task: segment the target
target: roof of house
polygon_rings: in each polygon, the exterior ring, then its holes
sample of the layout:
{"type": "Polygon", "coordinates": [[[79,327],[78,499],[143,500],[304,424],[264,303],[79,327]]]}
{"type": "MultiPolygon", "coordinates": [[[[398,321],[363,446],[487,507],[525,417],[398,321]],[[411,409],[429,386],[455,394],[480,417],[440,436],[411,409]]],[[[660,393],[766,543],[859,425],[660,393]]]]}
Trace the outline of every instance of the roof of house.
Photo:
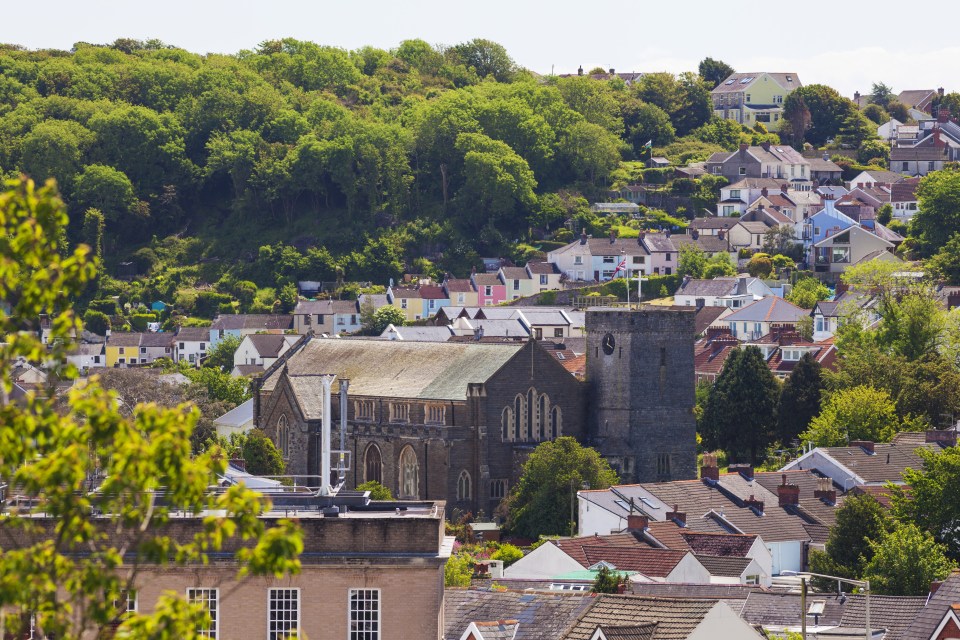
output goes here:
{"type": "Polygon", "coordinates": [[[285,330],[293,328],[293,315],[255,314],[222,314],[217,317],[211,325],[210,329],[223,330],[285,330]]]}
{"type": "Polygon", "coordinates": [[[700,335],[726,312],[729,308],[720,306],[704,306],[697,310],[695,318],[695,334],[700,335]]]}
{"type": "Polygon", "coordinates": [[[421,285],[419,288],[420,298],[428,300],[438,300],[447,299],[447,295],[441,286],[437,285],[421,285]]]}
{"type": "Polygon", "coordinates": [[[210,327],[180,327],[176,335],[176,340],[182,342],[209,342],[210,338],[210,327]]]}
{"type": "Polygon", "coordinates": [[[670,237],[678,252],[683,245],[695,245],[707,254],[714,254],[729,251],[729,245],[727,239],[714,235],[701,234],[695,238],[687,234],[676,234],[670,237]]]}
{"type": "Polygon", "coordinates": [[[714,94],[738,92],[743,91],[751,86],[755,80],[763,75],[768,75],[783,88],[787,90],[792,90],[801,86],[798,77],[795,73],[782,72],[742,72],[732,74],[722,81],[710,92],[714,94]]]}
{"type": "Polygon", "coordinates": [[[916,147],[895,147],[890,150],[890,162],[915,161],[947,161],[949,158],[945,149],[934,147],[929,147],[920,146],[916,147]]]}
{"type": "MultiPolygon", "coordinates": [[[[877,169],[867,169],[859,175],[867,174],[868,174],[872,183],[894,184],[904,179],[903,175],[893,171],[877,169]]],[[[860,177],[860,175],[854,177],[860,177]]]]}
{"type": "Polygon", "coordinates": [[[740,577],[751,563],[753,559],[744,557],[701,555],[697,554],[696,558],[708,571],[712,576],[719,577],[740,577]]]}
{"type": "Polygon", "coordinates": [[[477,273],[472,275],[472,277],[477,286],[504,286],[504,283],[501,281],[496,273],[477,273]]]}
{"type": "Polygon", "coordinates": [[[761,590],[761,587],[753,585],[731,584],[699,584],[652,582],[631,582],[631,589],[634,594],[670,598],[698,599],[711,600],[722,600],[730,603],[736,601],[743,602],[751,592],[761,590]]]}
{"type": "Polygon", "coordinates": [[[771,228],[767,223],[758,221],[746,221],[742,220],[737,224],[752,234],[764,234],[771,228]]]}
{"type": "MultiPolygon", "coordinates": [[[[800,627],[802,614],[800,593],[752,591],[748,596],[739,614],[747,623],[769,627],[800,627]]],[[[822,601],[824,605],[823,613],[819,617],[820,626],[839,626],[846,600],[833,593],[820,593],[807,595],[807,607],[815,601],[822,601]]],[[[815,618],[808,616],[808,624],[812,624],[815,618]]]]}
{"type": "Polygon", "coordinates": [[[495,621],[473,621],[474,626],[482,636],[476,640],[514,640],[519,627],[519,622],[516,620],[497,620],[495,621]]]}
{"type": "Polygon", "coordinates": [[[508,267],[501,267],[500,271],[505,279],[518,280],[531,279],[530,275],[524,267],[508,267]]]}
{"type": "MultiPolygon", "coordinates": [[[[909,627],[923,610],[927,601],[927,596],[887,596],[870,594],[870,624],[872,629],[888,629],[883,640],[901,640],[909,627]]],[[[866,597],[860,594],[849,594],[842,612],[840,626],[846,628],[857,628],[864,629],[866,625],[866,597]]]]}
{"type": "Polygon", "coordinates": [[[586,563],[583,567],[588,568],[600,562],[605,562],[612,565],[616,569],[622,571],[635,571],[650,577],[665,578],[670,574],[689,552],[685,551],[653,548],[637,546],[626,547],[604,544],[586,544],[581,547],[586,563]]]}
{"type": "Polygon", "coordinates": [[[937,92],[932,89],[927,89],[923,90],[904,90],[899,93],[897,100],[909,108],[924,107],[928,106],[933,97],[937,92]]]}
{"type": "Polygon", "coordinates": [[[474,290],[472,282],[468,279],[459,279],[451,278],[444,281],[444,286],[448,292],[473,292],[474,290]]]}
{"type": "MultiPolygon", "coordinates": [[[[902,473],[908,468],[918,469],[922,467],[922,459],[916,452],[916,446],[893,443],[875,443],[873,454],[861,446],[833,447],[823,447],[822,451],[868,483],[893,482],[902,482],[902,473]]],[[[938,445],[930,444],[919,445],[934,450],[938,445]]]]}
{"type": "Polygon", "coordinates": [[[141,347],[152,348],[165,348],[172,347],[175,337],[173,333],[169,332],[149,332],[141,334],[140,345],[141,347]]]}
{"type": "Polygon", "coordinates": [[[809,315],[809,311],[801,308],[777,296],[769,296],[752,303],[734,312],[724,319],[730,322],[796,322],[809,315]]]}
{"type": "Polygon", "coordinates": [[[580,615],[576,622],[563,638],[567,640],[590,640],[598,626],[609,627],[647,623],[657,623],[653,640],[685,640],[697,627],[714,607],[726,605],[706,600],[694,599],[666,599],[643,596],[611,594],[601,594],[595,598],[594,604],[580,615]]]}
{"type": "MultiPolygon", "coordinates": [[[[770,192],[779,192],[783,184],[781,180],[770,178],[764,178],[744,177],[735,183],[722,188],[725,190],[742,189],[740,190],[748,189],[761,190],[765,188],[770,192]]],[[[723,159],[739,152],[722,152],[723,159]]]]}
{"type": "MultiPolygon", "coordinates": [[[[295,391],[300,402],[319,403],[322,387],[319,376],[323,374],[333,374],[350,380],[351,393],[356,396],[378,396],[466,401],[468,384],[485,382],[525,346],[517,344],[442,343],[379,340],[313,339],[287,361],[286,371],[292,383],[296,379],[295,391]]],[[[273,374],[264,383],[263,388],[270,391],[275,387],[279,374],[273,374]]]]}
{"type": "Polygon", "coordinates": [[[730,557],[746,557],[756,540],[758,536],[747,534],[729,534],[705,533],[686,530],[681,530],[680,535],[686,544],[697,556],[730,557]]]}
{"type": "Polygon", "coordinates": [[[842,172],[842,168],[831,160],[818,157],[816,158],[809,158],[808,161],[811,172],[834,172],[838,173],[842,172]]]}
{"type": "Polygon", "coordinates": [[[902,640],[929,640],[947,612],[953,605],[960,602],[960,571],[954,570],[943,582],[935,593],[931,595],[926,606],[918,611],[910,620],[910,624],[902,633],[902,640]]]}
{"type": "Polygon", "coordinates": [[[655,634],[658,623],[654,622],[625,626],[606,626],[602,625],[599,627],[603,634],[603,637],[607,640],[652,640],[655,636],[655,634]]]}
{"type": "Polygon", "coordinates": [[[286,336],[278,334],[253,334],[244,339],[249,341],[259,356],[270,358],[277,358],[289,343],[286,336]]]}
{"type": "Polygon", "coordinates": [[[907,178],[891,186],[891,202],[913,202],[917,200],[916,191],[921,178],[907,178]]]}
{"type": "Polygon", "coordinates": [[[558,640],[579,615],[595,602],[591,594],[506,591],[506,592],[479,590],[446,589],[444,596],[444,636],[448,638],[459,638],[470,622],[507,619],[517,620],[519,624],[515,640],[558,640]]]}
{"type": "Polygon", "coordinates": [[[242,364],[234,366],[234,370],[242,377],[247,377],[260,374],[265,370],[263,366],[258,364],[242,364]]]}
{"type": "Polygon", "coordinates": [[[532,261],[527,263],[527,267],[531,273],[540,274],[559,274],[561,273],[558,267],[554,263],[543,261],[532,261]]]}
{"type": "Polygon", "coordinates": [[[731,352],[739,347],[739,341],[730,335],[718,339],[699,341],[695,346],[694,364],[696,375],[714,375],[719,374],[731,352]]]}
{"type": "Polygon", "coordinates": [[[739,294],[746,295],[748,286],[756,279],[751,277],[720,277],[711,279],[694,279],[684,280],[675,295],[698,296],[709,297],[726,296],[739,294]]]}
{"type": "Polygon", "coordinates": [[[394,335],[397,341],[414,342],[446,342],[454,335],[448,325],[434,326],[408,326],[396,327],[390,324],[379,337],[390,339],[394,339],[394,335]]]}
{"type": "Polygon", "coordinates": [[[619,255],[623,252],[627,255],[649,255],[647,248],[641,244],[637,238],[623,238],[617,237],[612,240],[608,238],[587,238],[584,244],[580,238],[551,252],[559,254],[574,251],[589,252],[591,256],[608,255],[619,255]]]}
{"type": "Polygon", "coordinates": [[[738,219],[734,217],[711,216],[711,217],[696,218],[689,223],[689,228],[701,230],[704,229],[729,229],[737,223],[738,219]]]}
{"type": "Polygon", "coordinates": [[[244,402],[214,420],[214,424],[235,427],[239,427],[253,421],[253,397],[244,402]]]}
{"type": "Polygon", "coordinates": [[[144,334],[132,332],[112,332],[108,338],[106,344],[109,347],[139,347],[141,339],[144,334]]]}
{"type": "Polygon", "coordinates": [[[673,252],[677,251],[676,246],[672,243],[671,234],[667,233],[646,233],[640,237],[649,251],[654,252],[673,252]]]}
{"type": "Polygon", "coordinates": [[[391,289],[392,296],[396,299],[422,299],[420,288],[396,287],[391,289]]]}

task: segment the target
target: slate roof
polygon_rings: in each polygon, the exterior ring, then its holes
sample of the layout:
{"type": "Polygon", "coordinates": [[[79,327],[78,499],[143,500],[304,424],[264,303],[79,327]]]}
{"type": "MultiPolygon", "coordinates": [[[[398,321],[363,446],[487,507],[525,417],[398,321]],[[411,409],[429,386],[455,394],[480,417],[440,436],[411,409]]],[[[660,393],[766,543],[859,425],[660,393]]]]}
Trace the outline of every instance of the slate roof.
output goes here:
{"type": "Polygon", "coordinates": [[[764,75],[768,75],[783,88],[786,90],[791,90],[802,86],[796,74],[783,72],[742,72],[732,74],[723,80],[710,92],[714,94],[742,92],[749,89],[756,80],[764,75]],[[729,84],[726,83],[731,80],[734,81],[729,84]],[[788,77],[793,80],[787,81],[788,77]]]}
{"type": "Polygon", "coordinates": [[[920,178],[908,178],[892,185],[891,188],[891,202],[914,202],[917,200],[916,193],[920,178]]]}
{"type": "Polygon", "coordinates": [[[701,230],[704,229],[720,229],[722,230],[729,229],[737,223],[738,219],[734,217],[712,217],[696,218],[689,223],[689,228],[701,230]]]}
{"type": "Polygon", "coordinates": [[[651,640],[654,638],[658,623],[654,622],[628,626],[600,626],[606,640],[651,640]]]}
{"type": "Polygon", "coordinates": [[[727,307],[704,306],[697,311],[695,318],[695,331],[696,335],[700,335],[720,317],[727,309],[727,307]]]}
{"type": "Polygon", "coordinates": [[[504,286],[504,283],[499,278],[496,273],[477,273],[472,276],[474,281],[478,287],[481,286],[504,286]]]}
{"type": "Polygon", "coordinates": [[[278,357],[281,352],[288,341],[284,335],[276,334],[256,334],[245,337],[249,340],[256,351],[261,357],[274,358],[278,357]]]}
{"type": "Polygon", "coordinates": [[[141,347],[154,348],[161,348],[172,347],[175,338],[173,333],[167,332],[146,332],[141,335],[140,344],[141,347]]]}
{"type": "Polygon", "coordinates": [[[330,300],[299,300],[293,312],[294,315],[302,315],[306,314],[313,315],[328,315],[332,313],[330,300]]]}
{"type": "MultiPolygon", "coordinates": [[[[902,633],[902,640],[929,640],[946,613],[955,603],[960,603],[960,572],[954,570],[940,586],[936,592],[930,596],[929,601],[925,607],[917,612],[906,629],[902,633]]],[[[871,615],[874,609],[871,605],[871,615]]]]}
{"type": "Polygon", "coordinates": [[[839,173],[842,172],[842,168],[838,165],[830,160],[825,160],[822,158],[809,158],[808,161],[811,172],[835,172],[839,173]]]}
{"type": "Polygon", "coordinates": [[[459,638],[470,622],[507,619],[518,620],[516,640],[557,640],[582,612],[595,602],[591,594],[555,593],[497,592],[473,590],[446,589],[444,600],[444,636],[448,638],[459,638]]]}
{"type": "Polygon", "coordinates": [[[543,261],[532,262],[527,263],[527,267],[531,273],[538,274],[559,274],[560,272],[559,268],[554,263],[543,261]]]}
{"type": "Polygon", "coordinates": [[[501,271],[504,277],[509,280],[528,280],[532,278],[524,267],[501,267],[501,271]]]}
{"type": "Polygon", "coordinates": [[[612,255],[619,255],[623,252],[630,256],[638,255],[643,256],[649,255],[648,249],[639,243],[637,238],[623,238],[617,237],[612,241],[608,238],[588,238],[586,244],[582,245],[578,239],[565,246],[555,250],[550,253],[563,253],[575,250],[579,251],[588,250],[591,256],[612,255]]]}
{"type": "Polygon", "coordinates": [[[217,317],[211,325],[210,329],[225,330],[285,330],[293,328],[293,315],[255,314],[225,314],[217,317]]]}
{"type": "Polygon", "coordinates": [[[741,220],[738,225],[741,226],[749,232],[753,234],[764,234],[769,230],[770,226],[763,222],[745,221],[741,220]]]}
{"type": "Polygon", "coordinates": [[[776,487],[782,483],[782,478],[786,474],[788,483],[798,486],[800,490],[800,505],[804,512],[813,516],[821,523],[831,527],[835,523],[836,515],[836,508],[842,505],[844,497],[838,487],[834,485],[838,492],[836,505],[832,505],[824,500],[815,496],[818,484],[819,475],[810,470],[798,470],[785,471],[754,472],[754,481],[775,495],[777,491],[776,487]]]}
{"type": "Polygon", "coordinates": [[[923,110],[923,108],[928,106],[936,92],[932,89],[924,90],[902,90],[896,99],[908,107],[919,107],[923,110]]]}
{"type": "MultiPolygon", "coordinates": [[[[757,591],[750,592],[740,612],[740,617],[750,624],[774,627],[800,626],[801,618],[800,593],[782,593],[757,591]]],[[[844,605],[836,594],[807,594],[807,606],[816,601],[824,601],[824,611],[819,620],[821,626],[838,626],[843,613],[844,605]]],[[[808,616],[808,623],[813,624],[814,616],[808,616]]]]}
{"type": "MultiPolygon", "coordinates": [[[[448,326],[412,326],[394,327],[399,336],[398,340],[406,342],[445,342],[451,338],[453,334],[448,326]]],[[[389,327],[381,334],[381,338],[390,338],[389,327]]]]}
{"type": "Polygon", "coordinates": [[[448,293],[451,292],[473,292],[474,290],[472,282],[468,279],[454,279],[452,278],[445,281],[444,286],[448,293]]]}
{"type": "MultiPolygon", "coordinates": [[[[893,171],[871,169],[864,172],[868,174],[874,183],[890,184],[894,184],[904,179],[903,175],[893,171]]],[[[821,187],[822,189],[827,187],[821,187]]]]}
{"type": "Polygon", "coordinates": [[[247,377],[259,374],[265,370],[263,366],[258,364],[241,364],[239,365],[235,365],[234,368],[240,376],[247,377]]]}
{"type": "MultiPolygon", "coordinates": [[[[914,452],[917,447],[908,445],[900,445],[893,443],[875,443],[873,455],[860,446],[836,447],[826,447],[821,450],[868,483],[880,483],[889,481],[901,484],[903,471],[907,468],[921,469],[923,460],[914,452]]],[[[932,449],[935,445],[921,445],[932,449]]]]}
{"type": "MultiPolygon", "coordinates": [[[[654,582],[631,582],[631,589],[634,594],[668,598],[698,599],[709,600],[723,600],[732,606],[739,601],[741,605],[752,591],[763,591],[762,587],[752,585],[732,584],[697,584],[654,582]]],[[[738,605],[735,610],[740,610],[738,605]]]]}
{"type": "Polygon", "coordinates": [[[477,640],[514,640],[519,627],[518,620],[497,620],[495,621],[480,622],[474,621],[474,624],[483,637],[477,640]]]}
{"type": "Polygon", "coordinates": [[[143,334],[132,332],[112,332],[106,341],[107,346],[116,347],[139,347],[143,334]]]}
{"type": "MultiPolygon", "coordinates": [[[[745,177],[731,185],[723,187],[723,189],[754,189],[761,190],[766,188],[770,191],[775,191],[779,192],[782,186],[783,181],[771,178],[763,178],[745,177]]],[[[720,161],[740,152],[722,152],[720,161]]]]}
{"type": "Polygon", "coordinates": [[[890,150],[890,162],[917,161],[938,161],[945,162],[949,159],[945,150],[937,147],[919,147],[895,147],[890,150]]]}
{"type": "Polygon", "coordinates": [[[667,234],[651,233],[647,233],[642,239],[646,247],[652,252],[673,252],[677,251],[671,240],[671,236],[667,234]]]}
{"type": "Polygon", "coordinates": [[[189,342],[210,342],[210,327],[181,327],[176,334],[176,341],[189,342]]]}
{"type": "Polygon", "coordinates": [[[753,559],[742,557],[728,557],[701,555],[697,555],[696,558],[709,572],[712,576],[721,577],[732,577],[736,578],[740,577],[750,564],[753,559]]]}
{"type": "MultiPolygon", "coordinates": [[[[356,396],[376,396],[465,401],[468,383],[484,383],[524,347],[513,344],[439,343],[395,341],[335,339],[313,339],[286,362],[286,370],[292,381],[298,378],[302,384],[300,390],[312,389],[319,400],[320,374],[332,374],[350,379],[351,393],[356,396]]],[[[277,374],[264,381],[263,389],[269,391],[275,387],[277,374]]]]}
{"type": "Polygon", "coordinates": [[[434,299],[438,300],[447,298],[447,295],[441,286],[435,285],[423,285],[419,287],[420,298],[425,299],[434,299]]]}
{"type": "Polygon", "coordinates": [[[730,322],[796,322],[809,315],[809,311],[796,306],[782,298],[775,296],[769,296],[735,311],[724,319],[730,322]]]}
{"type": "MultiPolygon", "coordinates": [[[[870,599],[870,620],[872,629],[886,628],[887,632],[884,636],[884,640],[901,640],[906,630],[922,611],[927,601],[927,596],[885,596],[871,594],[870,599]]],[[[865,628],[865,596],[857,594],[850,594],[843,609],[840,626],[850,628],[865,628]]]]}
{"type": "MultiPolygon", "coordinates": [[[[733,295],[741,288],[741,279],[736,277],[720,277],[712,279],[695,279],[685,280],[677,291],[675,295],[684,295],[710,297],[733,295]]],[[[746,291],[746,287],[755,278],[743,278],[743,283],[744,294],[746,291]]]]}
{"type": "Polygon", "coordinates": [[[671,239],[678,252],[682,245],[695,245],[708,254],[712,254],[729,251],[728,238],[723,238],[713,235],[700,234],[697,239],[685,234],[674,234],[671,239]]]}
{"type": "Polygon", "coordinates": [[[746,557],[757,538],[755,535],[720,534],[712,533],[705,533],[683,530],[680,534],[687,546],[698,556],[738,557],[742,558],[746,557]]]}
{"type": "Polygon", "coordinates": [[[611,594],[602,594],[597,596],[593,605],[579,617],[574,625],[563,638],[567,640],[589,640],[598,626],[622,626],[626,624],[636,625],[642,623],[658,623],[652,640],[685,640],[715,606],[725,606],[711,601],[691,599],[665,599],[642,596],[611,594]]]}

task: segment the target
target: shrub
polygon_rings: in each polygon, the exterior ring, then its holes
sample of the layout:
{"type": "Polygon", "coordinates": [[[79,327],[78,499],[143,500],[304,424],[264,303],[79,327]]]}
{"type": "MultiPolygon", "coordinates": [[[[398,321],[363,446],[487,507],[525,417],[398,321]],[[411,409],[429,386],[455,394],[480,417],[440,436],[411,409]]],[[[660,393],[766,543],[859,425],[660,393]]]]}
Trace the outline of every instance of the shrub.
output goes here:
{"type": "Polygon", "coordinates": [[[356,486],[356,490],[361,491],[370,491],[370,500],[393,500],[392,494],[389,488],[374,480],[371,480],[356,486]]]}
{"type": "Polygon", "coordinates": [[[504,566],[507,567],[522,558],[524,554],[520,548],[514,545],[507,543],[499,544],[499,548],[491,555],[491,559],[496,560],[501,560],[504,562],[504,566]]]}
{"type": "Polygon", "coordinates": [[[137,313],[130,316],[129,320],[131,327],[133,327],[135,331],[142,332],[146,331],[148,323],[155,322],[157,321],[157,315],[154,313],[137,313]]]}
{"type": "Polygon", "coordinates": [[[445,587],[469,587],[473,573],[473,560],[468,554],[455,554],[450,557],[445,566],[445,587]]]}
{"type": "Polygon", "coordinates": [[[261,429],[252,429],[248,434],[243,446],[243,457],[245,461],[246,471],[255,475],[279,475],[283,473],[284,467],[282,456],[273,443],[261,429]]]}
{"type": "Polygon", "coordinates": [[[109,317],[103,312],[93,309],[88,309],[83,317],[83,325],[86,330],[99,335],[104,336],[111,327],[111,323],[109,317]]]}
{"type": "Polygon", "coordinates": [[[539,294],[538,304],[543,305],[555,305],[557,298],[557,291],[545,291],[539,294]]]}
{"type": "Polygon", "coordinates": [[[230,295],[218,293],[211,291],[204,291],[197,294],[194,304],[194,313],[200,316],[213,317],[219,310],[221,305],[225,303],[230,303],[233,299],[230,295]]]}
{"type": "Polygon", "coordinates": [[[106,298],[104,299],[94,300],[89,303],[88,309],[100,312],[108,316],[115,316],[119,314],[119,308],[117,304],[117,301],[111,298],[106,298]]]}

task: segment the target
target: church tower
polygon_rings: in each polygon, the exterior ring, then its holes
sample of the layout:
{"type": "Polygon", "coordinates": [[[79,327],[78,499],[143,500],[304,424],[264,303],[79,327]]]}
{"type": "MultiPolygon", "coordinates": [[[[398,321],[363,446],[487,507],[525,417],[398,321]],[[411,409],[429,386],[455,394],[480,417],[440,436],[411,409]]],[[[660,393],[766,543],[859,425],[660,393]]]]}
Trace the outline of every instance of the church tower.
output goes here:
{"type": "Polygon", "coordinates": [[[696,478],[696,425],[693,411],[695,400],[694,341],[695,337],[694,308],[644,306],[639,310],[611,309],[591,309],[586,312],[586,374],[590,391],[588,406],[591,442],[619,473],[623,483],[664,481],[696,478]]]}

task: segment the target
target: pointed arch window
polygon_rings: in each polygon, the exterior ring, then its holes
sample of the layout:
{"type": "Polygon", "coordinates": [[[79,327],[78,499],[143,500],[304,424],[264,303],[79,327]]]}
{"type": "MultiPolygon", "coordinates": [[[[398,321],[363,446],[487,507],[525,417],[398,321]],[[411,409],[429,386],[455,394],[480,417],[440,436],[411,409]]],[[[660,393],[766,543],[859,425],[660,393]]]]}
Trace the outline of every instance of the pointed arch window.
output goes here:
{"type": "Polygon", "coordinates": [[[285,414],[282,414],[278,420],[276,434],[276,444],[283,458],[286,459],[289,457],[289,451],[288,428],[285,414]]]}
{"type": "Polygon", "coordinates": [[[462,470],[459,476],[457,486],[457,500],[470,500],[472,496],[472,482],[470,474],[466,470],[462,470]]]}
{"type": "Polygon", "coordinates": [[[523,397],[519,394],[515,397],[514,408],[514,431],[512,439],[515,440],[522,440],[523,436],[521,426],[523,411],[523,397]]]}
{"type": "Polygon", "coordinates": [[[547,418],[548,414],[547,407],[547,399],[546,394],[540,394],[539,399],[536,440],[540,441],[544,440],[548,435],[547,430],[547,418]]]}
{"type": "Polygon", "coordinates": [[[419,489],[419,465],[416,454],[411,446],[407,445],[402,451],[400,456],[399,473],[400,475],[398,485],[400,489],[400,498],[407,499],[418,499],[420,494],[419,489]]]}
{"type": "Polygon", "coordinates": [[[379,447],[375,444],[370,444],[365,451],[364,467],[365,472],[364,476],[366,482],[375,481],[382,484],[382,456],[379,447]]]}
{"type": "Polygon", "coordinates": [[[534,438],[535,420],[536,396],[535,390],[531,388],[528,392],[527,397],[527,410],[525,430],[526,432],[526,439],[530,440],[534,438]]]}
{"type": "Polygon", "coordinates": [[[502,422],[501,437],[504,442],[512,440],[511,427],[512,429],[513,418],[510,407],[504,407],[502,414],[502,422]]]}
{"type": "Polygon", "coordinates": [[[551,412],[551,429],[550,427],[551,437],[553,440],[562,435],[562,418],[560,406],[554,406],[551,412]]]}

